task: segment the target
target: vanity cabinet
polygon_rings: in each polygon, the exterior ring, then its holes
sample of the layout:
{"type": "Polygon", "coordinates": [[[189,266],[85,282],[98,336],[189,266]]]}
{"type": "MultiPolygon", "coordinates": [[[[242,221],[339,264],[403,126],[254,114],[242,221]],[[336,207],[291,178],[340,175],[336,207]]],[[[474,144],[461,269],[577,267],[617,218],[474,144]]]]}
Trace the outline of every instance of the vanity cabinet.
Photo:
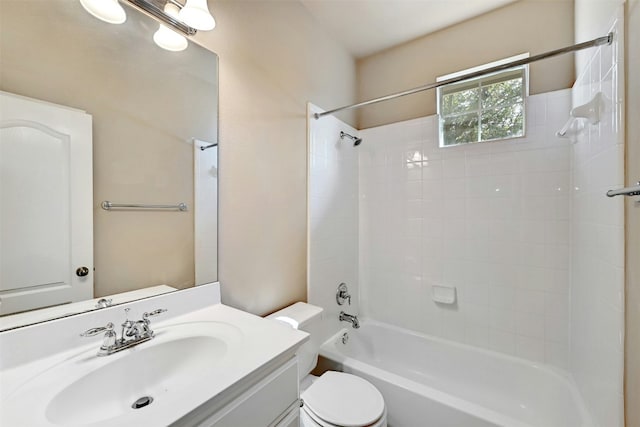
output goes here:
{"type": "MultiPolygon", "coordinates": [[[[294,357],[270,372],[245,390],[232,400],[203,421],[192,425],[202,427],[297,427],[299,423],[299,391],[297,359],[294,357]]],[[[176,425],[181,425],[179,421],[176,425]]]]}

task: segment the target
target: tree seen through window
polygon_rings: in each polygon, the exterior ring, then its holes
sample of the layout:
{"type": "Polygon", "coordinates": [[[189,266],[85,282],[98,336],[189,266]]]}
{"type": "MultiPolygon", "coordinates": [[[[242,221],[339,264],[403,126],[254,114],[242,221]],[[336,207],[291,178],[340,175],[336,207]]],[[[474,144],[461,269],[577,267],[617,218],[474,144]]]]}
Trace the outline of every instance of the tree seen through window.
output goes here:
{"type": "Polygon", "coordinates": [[[518,137],[524,136],[524,117],[525,70],[523,66],[487,76],[443,86],[438,89],[438,111],[440,118],[440,140],[441,146],[445,146],[518,137]]]}

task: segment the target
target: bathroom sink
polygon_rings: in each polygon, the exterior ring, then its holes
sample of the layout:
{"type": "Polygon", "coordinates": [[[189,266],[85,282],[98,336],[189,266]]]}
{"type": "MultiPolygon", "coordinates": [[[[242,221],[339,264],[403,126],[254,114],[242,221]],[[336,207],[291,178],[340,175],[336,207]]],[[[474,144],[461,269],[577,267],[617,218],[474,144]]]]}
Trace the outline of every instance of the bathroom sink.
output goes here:
{"type": "Polygon", "coordinates": [[[204,378],[214,378],[217,373],[230,365],[240,349],[243,335],[238,327],[222,322],[191,322],[156,329],[155,339],[107,357],[97,357],[96,353],[99,343],[90,350],[85,350],[28,381],[11,398],[14,404],[8,405],[26,425],[40,425],[46,421],[46,425],[75,426],[80,425],[121,425],[118,421],[140,412],[150,413],[161,407],[171,405],[174,398],[188,395],[193,385],[204,378]],[[25,420],[25,414],[33,415],[31,422],[25,420]]]}
{"type": "Polygon", "coordinates": [[[208,337],[190,337],[170,341],[134,352],[129,356],[108,364],[86,375],[69,385],[53,398],[46,409],[46,417],[55,424],[70,425],[89,424],[109,418],[117,417],[128,411],[133,411],[132,404],[142,398],[138,410],[143,410],[147,405],[161,404],[159,396],[165,393],[182,389],[197,380],[199,376],[212,369],[218,361],[227,354],[227,344],[218,338],[208,337]]]}

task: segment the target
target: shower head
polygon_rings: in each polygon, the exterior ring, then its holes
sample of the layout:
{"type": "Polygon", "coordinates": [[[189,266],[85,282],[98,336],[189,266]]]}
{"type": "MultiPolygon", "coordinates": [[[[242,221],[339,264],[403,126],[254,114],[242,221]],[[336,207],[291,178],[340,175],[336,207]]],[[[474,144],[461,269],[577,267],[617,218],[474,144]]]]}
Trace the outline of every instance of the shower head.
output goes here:
{"type": "Polygon", "coordinates": [[[340,134],[340,138],[343,139],[346,137],[350,138],[354,143],[354,147],[360,145],[361,141],[362,143],[362,138],[356,137],[341,131],[340,134]]]}

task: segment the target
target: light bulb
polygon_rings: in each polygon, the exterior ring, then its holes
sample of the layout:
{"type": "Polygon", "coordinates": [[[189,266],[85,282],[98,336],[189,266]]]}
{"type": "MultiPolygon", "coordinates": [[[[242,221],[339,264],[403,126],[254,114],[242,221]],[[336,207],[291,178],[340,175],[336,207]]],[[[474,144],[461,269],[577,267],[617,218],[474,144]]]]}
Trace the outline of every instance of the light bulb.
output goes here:
{"type": "Polygon", "coordinates": [[[204,30],[202,31],[212,30],[216,24],[214,18],[210,13],[207,4],[207,0],[187,0],[185,6],[180,10],[179,17],[182,22],[198,30],[204,30]]]}
{"type": "MultiPolygon", "coordinates": [[[[186,38],[161,23],[153,38],[154,42],[160,47],[166,50],[173,51],[181,51],[187,48],[188,42],[186,38]]],[[[171,3],[167,3],[164,8],[164,12],[168,15],[174,18],[178,17],[179,10],[177,6],[171,3]]]]}
{"type": "Polygon", "coordinates": [[[124,10],[117,0],[79,0],[84,9],[93,16],[105,22],[113,24],[123,24],[126,20],[126,14],[124,10]]]}
{"type": "Polygon", "coordinates": [[[180,51],[185,50],[188,46],[188,42],[186,38],[172,30],[162,24],[160,24],[159,28],[156,32],[153,37],[154,42],[160,47],[166,50],[173,51],[180,51]]]}

